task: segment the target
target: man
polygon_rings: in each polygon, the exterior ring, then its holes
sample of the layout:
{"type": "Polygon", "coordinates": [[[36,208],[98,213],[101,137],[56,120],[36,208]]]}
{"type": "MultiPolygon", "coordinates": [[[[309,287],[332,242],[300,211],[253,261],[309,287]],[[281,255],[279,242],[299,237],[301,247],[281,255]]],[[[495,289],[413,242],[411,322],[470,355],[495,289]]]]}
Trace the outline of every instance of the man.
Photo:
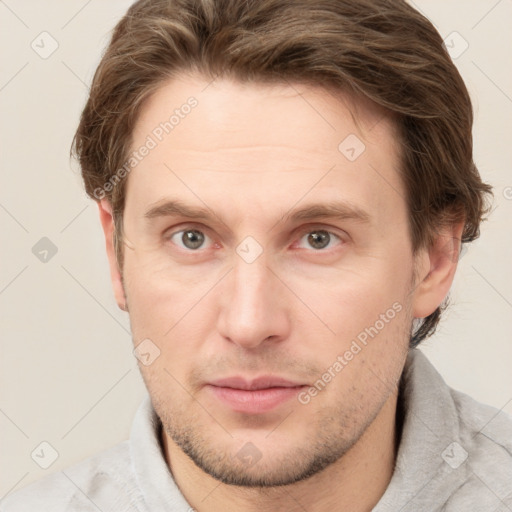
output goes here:
{"type": "Polygon", "coordinates": [[[143,0],[135,3],[118,25],[96,73],[74,142],[88,194],[98,202],[116,301],[129,314],[135,347],[148,394],[135,419],[130,440],[10,495],[1,510],[220,511],[512,511],[512,420],[448,387],[416,346],[434,331],[455,273],[461,245],[477,238],[490,187],[481,181],[472,159],[472,110],[467,90],[432,24],[402,0],[344,1],[143,0]]]}

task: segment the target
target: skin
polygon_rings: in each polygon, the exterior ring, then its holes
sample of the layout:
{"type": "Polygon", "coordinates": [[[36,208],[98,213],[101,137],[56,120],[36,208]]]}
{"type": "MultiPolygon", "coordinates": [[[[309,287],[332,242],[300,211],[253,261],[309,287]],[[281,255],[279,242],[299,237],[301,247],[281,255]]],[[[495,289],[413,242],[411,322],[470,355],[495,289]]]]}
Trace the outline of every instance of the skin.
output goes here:
{"type": "Polygon", "coordinates": [[[161,351],[151,365],[138,365],[164,428],[162,442],[168,466],[183,495],[197,511],[369,511],[379,500],[391,479],[399,434],[395,424],[397,387],[406,357],[412,320],[431,314],[447,295],[455,272],[462,223],[441,229],[433,245],[413,254],[409,232],[405,193],[398,171],[400,148],[392,119],[373,103],[338,93],[337,97],[323,88],[296,84],[243,84],[223,78],[210,82],[198,76],[183,76],[163,84],[144,106],[134,131],[133,148],[139,148],[156,127],[192,95],[199,103],[128,175],[124,219],[124,263],[120,272],[112,242],[113,224],[110,206],[106,198],[98,203],[118,306],[128,308],[135,346],[148,337],[161,351]],[[238,413],[218,400],[205,384],[215,379],[242,374],[248,379],[270,374],[311,386],[351,347],[352,341],[397,302],[401,309],[306,405],[293,398],[270,411],[258,414],[238,413]],[[288,221],[284,214],[310,204],[324,204],[336,199],[366,212],[368,219],[325,218],[288,221]],[[211,210],[210,220],[166,215],[146,219],[146,212],[170,199],[211,210]],[[367,148],[355,161],[349,161],[337,148],[348,134],[356,134],[367,148]],[[235,251],[247,236],[253,237],[263,252],[250,264],[235,251]],[[184,245],[181,230],[198,229],[205,238],[199,249],[184,245]],[[324,247],[313,246],[309,235],[320,232],[328,238],[324,247]],[[252,464],[236,454],[244,447],[259,460],[252,464]]]}

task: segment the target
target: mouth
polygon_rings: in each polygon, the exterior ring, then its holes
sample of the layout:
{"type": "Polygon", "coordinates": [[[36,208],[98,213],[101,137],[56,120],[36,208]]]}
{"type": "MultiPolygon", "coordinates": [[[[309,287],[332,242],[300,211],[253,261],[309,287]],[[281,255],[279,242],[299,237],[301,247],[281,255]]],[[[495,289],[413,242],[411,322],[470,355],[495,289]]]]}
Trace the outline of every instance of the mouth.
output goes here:
{"type": "Polygon", "coordinates": [[[232,377],[224,379],[220,379],[207,384],[205,387],[217,400],[235,412],[250,414],[259,414],[270,411],[285,403],[297,395],[307,385],[287,380],[283,378],[270,376],[264,376],[251,380],[247,380],[241,377],[232,377]]]}

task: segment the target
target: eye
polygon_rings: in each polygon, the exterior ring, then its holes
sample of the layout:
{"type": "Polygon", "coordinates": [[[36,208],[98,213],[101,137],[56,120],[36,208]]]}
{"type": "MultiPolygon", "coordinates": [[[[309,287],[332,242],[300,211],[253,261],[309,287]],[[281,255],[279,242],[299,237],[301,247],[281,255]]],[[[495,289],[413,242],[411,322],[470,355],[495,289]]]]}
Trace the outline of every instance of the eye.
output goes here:
{"type": "Polygon", "coordinates": [[[344,241],[337,235],[330,231],[323,229],[316,229],[310,230],[302,234],[300,241],[305,239],[310,248],[312,248],[316,250],[320,250],[332,247],[331,241],[332,242],[337,239],[340,243],[344,241]]]}
{"type": "MultiPolygon", "coordinates": [[[[203,231],[193,228],[178,230],[167,237],[172,243],[185,250],[197,252],[198,249],[204,248],[205,244],[207,245],[207,241],[213,242],[203,231]]],[[[343,243],[342,238],[331,231],[324,229],[311,229],[310,227],[309,231],[303,231],[300,238],[299,247],[301,246],[301,241],[305,240],[309,247],[302,247],[307,249],[311,248],[317,251],[331,248],[337,240],[339,245],[343,243]]]]}
{"type": "Polygon", "coordinates": [[[176,245],[183,249],[191,250],[195,250],[201,248],[205,242],[205,240],[209,240],[209,237],[199,230],[195,229],[186,229],[175,232],[169,236],[169,240],[176,245]]]}

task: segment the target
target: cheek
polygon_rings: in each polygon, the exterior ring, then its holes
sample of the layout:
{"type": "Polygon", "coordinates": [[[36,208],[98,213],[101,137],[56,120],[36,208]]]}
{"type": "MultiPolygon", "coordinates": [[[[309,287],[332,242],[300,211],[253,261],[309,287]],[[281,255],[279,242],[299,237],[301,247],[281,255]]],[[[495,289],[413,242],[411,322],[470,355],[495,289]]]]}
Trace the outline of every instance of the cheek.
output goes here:
{"type": "Polygon", "coordinates": [[[205,315],[209,312],[212,316],[214,306],[208,296],[208,291],[215,286],[214,275],[204,269],[200,271],[196,268],[171,265],[160,258],[134,253],[125,259],[124,279],[134,343],[146,338],[152,339],[164,350],[172,343],[172,350],[185,350],[193,345],[201,325],[208,325],[208,320],[205,315]],[[183,342],[186,335],[187,343],[183,342]]]}
{"type": "Polygon", "coordinates": [[[158,271],[148,271],[141,267],[133,267],[133,271],[128,273],[126,286],[130,315],[130,323],[135,351],[140,343],[141,352],[154,352],[158,355],[148,366],[139,358],[140,371],[152,396],[159,396],[166,400],[170,395],[177,404],[188,399],[182,387],[186,383],[190,369],[197,360],[201,344],[207,334],[205,329],[211,328],[211,324],[203,313],[215,306],[204,299],[200,301],[202,293],[198,287],[190,287],[188,282],[179,279],[163,278],[158,271]],[[148,345],[152,350],[145,350],[148,345]]]}
{"type": "Polygon", "coordinates": [[[312,344],[309,351],[325,370],[320,379],[325,382],[330,382],[332,377],[333,384],[324,399],[337,401],[339,396],[348,392],[351,396],[350,400],[365,404],[379,404],[386,395],[396,387],[409,344],[409,328],[411,320],[410,301],[407,297],[407,292],[395,282],[389,282],[384,279],[378,282],[352,276],[351,280],[347,279],[343,286],[334,287],[325,293],[324,300],[323,318],[336,334],[331,336],[332,342],[322,344],[320,349],[312,344]]]}
{"type": "Polygon", "coordinates": [[[346,265],[307,277],[305,272],[289,274],[287,281],[294,291],[321,320],[331,328],[331,337],[336,338],[339,343],[346,343],[367,327],[374,325],[381,315],[393,319],[398,309],[404,309],[409,290],[410,280],[407,265],[401,260],[390,257],[383,258],[366,258],[355,264],[346,265]]]}
{"type": "Polygon", "coordinates": [[[316,307],[323,320],[336,334],[328,334],[333,343],[322,344],[322,351],[315,350],[315,359],[321,360],[326,372],[344,376],[336,379],[332,389],[343,393],[349,388],[354,392],[361,392],[360,382],[372,389],[376,399],[394,388],[401,371],[401,363],[408,349],[410,317],[409,278],[402,265],[391,264],[392,259],[374,260],[355,271],[342,271],[328,281],[320,283],[316,293],[310,297],[312,308],[316,307]]]}

